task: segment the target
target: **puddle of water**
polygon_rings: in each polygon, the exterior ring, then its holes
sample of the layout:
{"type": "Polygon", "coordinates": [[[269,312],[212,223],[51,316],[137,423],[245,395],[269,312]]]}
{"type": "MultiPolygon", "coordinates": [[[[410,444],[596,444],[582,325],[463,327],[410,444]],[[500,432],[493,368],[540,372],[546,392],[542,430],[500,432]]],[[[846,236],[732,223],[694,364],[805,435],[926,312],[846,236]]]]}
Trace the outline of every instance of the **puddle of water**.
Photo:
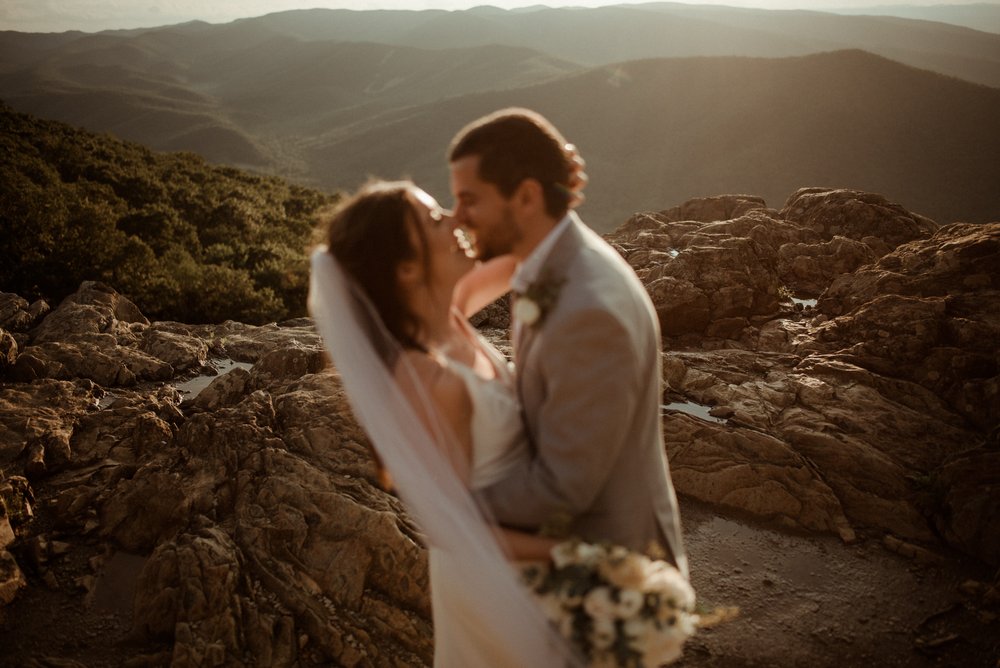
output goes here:
{"type": "Polygon", "coordinates": [[[241,368],[249,371],[253,364],[243,362],[239,362],[229,359],[217,359],[210,362],[213,367],[219,372],[213,376],[207,374],[196,376],[188,380],[175,384],[176,389],[181,393],[184,401],[193,399],[215,379],[231,371],[235,368],[241,368]]]}
{"type": "Polygon", "coordinates": [[[801,299],[792,297],[792,302],[795,304],[800,304],[804,307],[815,307],[819,301],[816,299],[801,299]]]}
{"type": "Polygon", "coordinates": [[[673,410],[683,412],[703,420],[724,424],[727,423],[727,419],[718,418],[710,415],[709,412],[712,407],[688,401],[689,402],[674,402],[660,406],[663,411],[673,410]]]}

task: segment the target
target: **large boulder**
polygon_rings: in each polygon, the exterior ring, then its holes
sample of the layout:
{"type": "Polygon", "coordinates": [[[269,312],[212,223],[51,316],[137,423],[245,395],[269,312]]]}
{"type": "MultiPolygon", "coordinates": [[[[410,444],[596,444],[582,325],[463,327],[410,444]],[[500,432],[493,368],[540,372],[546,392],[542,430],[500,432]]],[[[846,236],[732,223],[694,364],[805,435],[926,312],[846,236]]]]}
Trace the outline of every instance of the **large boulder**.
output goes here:
{"type": "Polygon", "coordinates": [[[12,602],[18,594],[28,583],[19,565],[13,555],[6,550],[15,542],[19,533],[24,533],[27,525],[34,515],[34,498],[31,487],[27,480],[20,476],[7,476],[0,469],[0,608],[12,602]]]}
{"type": "Polygon", "coordinates": [[[817,354],[806,358],[726,350],[667,354],[664,377],[671,391],[704,406],[726,407],[727,423],[697,421],[686,415],[670,414],[665,423],[671,467],[679,491],[709,502],[738,508],[797,528],[833,531],[850,538],[856,527],[878,527],[911,540],[933,541],[933,534],[914,475],[928,475],[942,465],[946,458],[962,451],[974,436],[937,397],[913,384],[883,378],[835,357],[817,354]],[[914,449],[930,433],[934,434],[933,442],[914,449]]]}
{"type": "Polygon", "coordinates": [[[139,345],[141,351],[164,362],[169,365],[177,372],[205,366],[209,355],[209,344],[204,340],[197,337],[159,328],[155,323],[144,332],[139,345]]]}
{"type": "Polygon", "coordinates": [[[970,554],[980,555],[986,562],[994,564],[1000,563],[1000,495],[997,491],[1000,487],[1000,431],[995,431],[992,436],[992,442],[956,455],[925,479],[930,492],[936,496],[936,525],[950,542],[970,554]]]}
{"type": "Polygon", "coordinates": [[[145,380],[167,380],[174,376],[174,368],[169,364],[137,349],[117,346],[111,337],[106,341],[52,342],[29,346],[23,350],[10,372],[12,378],[23,383],[45,378],[64,380],[79,378],[89,379],[104,387],[129,386],[145,380]]]}
{"type": "Polygon", "coordinates": [[[399,503],[376,487],[362,432],[353,424],[335,375],[307,374],[275,395],[260,389],[235,406],[193,416],[182,425],[172,443],[102,501],[101,529],[130,551],[153,552],[138,582],[136,630],[142,638],[170,640],[175,661],[184,656],[183,665],[195,665],[198,660],[237,656],[248,648],[277,665],[295,665],[303,649],[338,665],[354,665],[366,658],[376,664],[427,664],[430,660],[426,557],[411,526],[401,518],[399,503]],[[258,583],[259,590],[244,585],[248,579],[258,583]]]}
{"type": "Polygon", "coordinates": [[[756,196],[741,194],[736,194],[692,199],[672,208],[660,211],[659,215],[666,221],[696,221],[706,223],[718,221],[725,221],[740,217],[750,211],[768,209],[764,199],[756,196]]]}
{"type": "Polygon", "coordinates": [[[20,590],[27,586],[27,582],[18,564],[12,555],[5,550],[0,549],[0,607],[12,602],[20,590]]]}
{"type": "Polygon", "coordinates": [[[45,379],[26,384],[6,384],[0,387],[0,446],[0,465],[9,470],[7,463],[17,461],[22,471],[31,476],[40,475],[68,464],[72,460],[71,438],[76,421],[95,406],[100,389],[89,380],[62,381],[45,379]]]}
{"type": "Polygon", "coordinates": [[[730,233],[732,226],[746,231],[775,222],[765,216],[751,216],[734,223],[677,224],[651,217],[656,226],[628,224],[611,236],[610,240],[621,248],[624,255],[646,286],[659,316],[662,330],[668,335],[703,334],[713,338],[734,339],[758,316],[772,315],[778,310],[780,282],[778,278],[775,252],[747,236],[735,236],[730,233]]]}
{"type": "Polygon", "coordinates": [[[933,236],[901,245],[876,263],[837,279],[819,301],[819,310],[834,318],[818,327],[817,338],[850,354],[857,364],[884,374],[905,378],[932,390],[975,425],[987,431],[1000,422],[1000,322],[1000,223],[981,225],[954,224],[940,229],[933,236]]]}
{"type": "Polygon", "coordinates": [[[783,284],[800,297],[819,297],[838,276],[852,273],[860,267],[875,262],[879,257],[868,244],[842,236],[836,236],[828,241],[809,243],[785,243],[778,248],[778,271],[783,284]]]}
{"type": "Polygon", "coordinates": [[[50,309],[47,303],[42,300],[30,303],[25,299],[16,294],[0,292],[0,328],[15,332],[23,332],[29,329],[48,313],[50,309]]]}
{"type": "Polygon", "coordinates": [[[105,284],[93,281],[83,282],[77,292],[65,298],[56,309],[47,315],[33,332],[32,343],[60,342],[72,342],[92,334],[109,334],[122,343],[134,343],[138,335],[149,323],[135,304],[105,284]]]}
{"type": "Polygon", "coordinates": [[[789,197],[779,215],[788,222],[817,231],[827,240],[840,236],[864,242],[870,246],[876,255],[881,256],[903,243],[930,236],[938,227],[934,221],[909,211],[881,195],[846,189],[804,188],[798,190],[789,197]]]}
{"type": "Polygon", "coordinates": [[[18,354],[18,344],[14,337],[4,329],[0,328],[0,374],[2,374],[12,367],[16,361],[18,354]]]}

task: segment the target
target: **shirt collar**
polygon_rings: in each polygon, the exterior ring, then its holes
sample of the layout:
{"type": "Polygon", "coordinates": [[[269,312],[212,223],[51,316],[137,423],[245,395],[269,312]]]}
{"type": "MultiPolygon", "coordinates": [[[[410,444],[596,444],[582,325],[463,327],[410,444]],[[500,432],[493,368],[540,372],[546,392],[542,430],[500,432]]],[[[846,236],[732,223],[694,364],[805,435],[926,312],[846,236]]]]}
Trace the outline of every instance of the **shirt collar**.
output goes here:
{"type": "Polygon", "coordinates": [[[527,291],[528,287],[537,280],[540,271],[556,243],[561,236],[577,217],[575,212],[571,210],[566,215],[546,236],[516,268],[510,280],[510,286],[513,291],[522,294],[527,291]]]}

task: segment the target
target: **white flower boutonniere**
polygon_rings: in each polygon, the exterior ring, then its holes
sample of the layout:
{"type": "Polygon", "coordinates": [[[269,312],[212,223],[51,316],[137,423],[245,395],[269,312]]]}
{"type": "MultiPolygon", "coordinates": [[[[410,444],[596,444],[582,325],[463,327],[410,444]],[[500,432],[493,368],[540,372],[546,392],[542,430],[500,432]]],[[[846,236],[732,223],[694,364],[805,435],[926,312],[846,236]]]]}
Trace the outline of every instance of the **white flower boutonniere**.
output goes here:
{"type": "Polygon", "coordinates": [[[565,280],[557,280],[550,277],[544,277],[531,284],[523,294],[517,295],[512,306],[512,314],[515,319],[524,325],[532,327],[541,325],[548,314],[556,304],[562,286],[565,280]]]}
{"type": "Polygon", "coordinates": [[[541,316],[541,310],[538,304],[526,296],[522,295],[515,300],[513,307],[513,314],[515,318],[523,324],[530,326],[535,324],[541,316]]]}

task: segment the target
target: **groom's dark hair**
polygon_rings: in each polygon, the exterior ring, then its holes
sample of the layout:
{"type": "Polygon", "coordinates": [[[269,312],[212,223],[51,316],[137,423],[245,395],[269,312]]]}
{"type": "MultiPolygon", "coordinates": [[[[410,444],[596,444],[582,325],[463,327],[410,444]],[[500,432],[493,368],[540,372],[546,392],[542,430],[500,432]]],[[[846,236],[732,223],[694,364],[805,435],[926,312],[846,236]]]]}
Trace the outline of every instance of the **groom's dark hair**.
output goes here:
{"type": "Polygon", "coordinates": [[[556,128],[546,119],[534,111],[520,108],[509,108],[498,111],[472,122],[460,131],[453,140],[448,153],[450,163],[468,156],[479,156],[479,179],[494,184],[504,197],[510,197],[525,179],[532,178],[542,185],[547,214],[558,220],[568,212],[572,196],[569,184],[573,167],[570,156],[565,149],[566,141],[556,128]]]}

